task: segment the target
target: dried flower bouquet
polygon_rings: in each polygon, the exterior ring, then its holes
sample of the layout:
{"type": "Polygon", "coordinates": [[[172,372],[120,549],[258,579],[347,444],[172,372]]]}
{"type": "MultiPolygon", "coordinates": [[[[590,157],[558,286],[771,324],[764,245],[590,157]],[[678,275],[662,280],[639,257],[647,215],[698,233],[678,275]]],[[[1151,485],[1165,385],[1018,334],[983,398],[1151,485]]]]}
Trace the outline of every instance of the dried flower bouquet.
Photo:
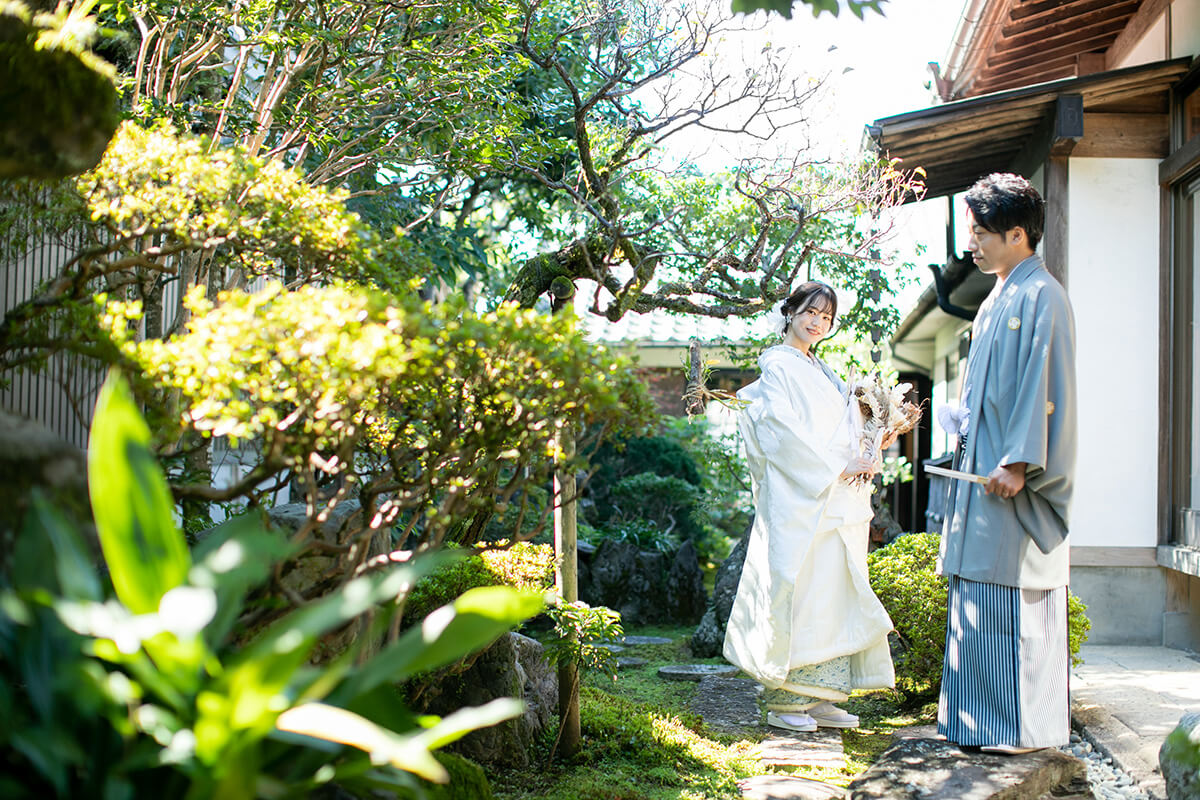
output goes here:
{"type": "MultiPolygon", "coordinates": [[[[859,453],[878,457],[883,440],[890,434],[899,435],[911,431],[918,423],[922,415],[921,407],[904,399],[912,387],[908,382],[888,386],[879,371],[865,377],[851,376],[849,397],[852,401],[857,402],[864,418],[860,434],[859,453]]],[[[862,484],[869,479],[864,475],[855,477],[852,482],[862,484]]]]}

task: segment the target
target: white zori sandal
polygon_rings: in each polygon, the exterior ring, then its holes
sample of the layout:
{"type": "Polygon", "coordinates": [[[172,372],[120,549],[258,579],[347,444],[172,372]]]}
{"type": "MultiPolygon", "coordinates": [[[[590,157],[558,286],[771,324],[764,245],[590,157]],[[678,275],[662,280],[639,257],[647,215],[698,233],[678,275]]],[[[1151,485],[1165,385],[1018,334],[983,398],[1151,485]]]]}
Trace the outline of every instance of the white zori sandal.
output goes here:
{"type": "Polygon", "coordinates": [[[807,713],[815,722],[817,726],[831,728],[858,728],[860,718],[839,708],[828,702],[823,702],[808,709],[807,713]]]}
{"type": "Polygon", "coordinates": [[[813,732],[817,730],[817,722],[805,712],[791,712],[780,714],[768,710],[767,723],[770,726],[798,732],[813,732]]]}

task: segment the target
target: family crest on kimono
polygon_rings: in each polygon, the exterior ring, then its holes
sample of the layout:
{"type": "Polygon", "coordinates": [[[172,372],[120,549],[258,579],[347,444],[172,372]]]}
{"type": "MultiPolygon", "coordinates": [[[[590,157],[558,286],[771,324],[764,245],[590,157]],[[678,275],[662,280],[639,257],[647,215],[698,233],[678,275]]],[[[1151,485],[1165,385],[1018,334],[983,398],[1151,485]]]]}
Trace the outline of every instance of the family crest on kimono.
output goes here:
{"type": "Polygon", "coordinates": [[[858,452],[862,419],[857,402],[849,402],[847,385],[813,352],[813,346],[830,334],[837,311],[837,293],[824,283],[806,282],[783,302],[784,340],[760,355],[761,377],[737,393],[744,405],[737,418],[752,481],[755,515],[741,578],[726,630],[724,657],[764,685],[769,725],[796,731],[814,731],[818,726],[856,728],[859,719],[832,704],[846,700],[852,690],[894,686],[894,672],[886,637],[894,625],[868,584],[866,560],[871,482],[850,479],[878,471],[877,455],[858,452]]]}
{"type": "Polygon", "coordinates": [[[994,174],[980,180],[967,192],[969,249],[980,271],[996,276],[996,284],[976,314],[959,407],[944,415],[958,439],[955,468],[987,477],[986,484],[952,481],[938,567],[949,580],[949,615],[938,716],[938,732],[957,744],[1010,754],[1067,743],[1069,737],[1067,599],[1069,563],[1068,520],[1076,446],[1075,334],[1072,310],[1066,292],[1035,252],[1044,230],[1044,202],[1028,180],[1012,174],[994,174]]]}

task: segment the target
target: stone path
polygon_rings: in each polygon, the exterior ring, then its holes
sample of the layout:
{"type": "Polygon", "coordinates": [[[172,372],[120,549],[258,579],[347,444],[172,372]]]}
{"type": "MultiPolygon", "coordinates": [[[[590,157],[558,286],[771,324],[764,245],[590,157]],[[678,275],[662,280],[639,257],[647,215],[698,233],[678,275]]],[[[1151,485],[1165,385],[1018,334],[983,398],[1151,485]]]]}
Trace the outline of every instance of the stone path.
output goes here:
{"type": "Polygon", "coordinates": [[[756,756],[764,768],[764,774],[741,781],[742,796],[748,800],[825,800],[844,797],[844,790],[821,782],[770,770],[794,767],[817,767],[840,770],[846,764],[840,730],[820,729],[812,733],[794,733],[767,727],[759,703],[761,688],[757,682],[744,678],[708,676],[702,679],[690,704],[690,710],[701,715],[708,726],[720,733],[748,737],[765,735],[755,751],[756,756]]]}

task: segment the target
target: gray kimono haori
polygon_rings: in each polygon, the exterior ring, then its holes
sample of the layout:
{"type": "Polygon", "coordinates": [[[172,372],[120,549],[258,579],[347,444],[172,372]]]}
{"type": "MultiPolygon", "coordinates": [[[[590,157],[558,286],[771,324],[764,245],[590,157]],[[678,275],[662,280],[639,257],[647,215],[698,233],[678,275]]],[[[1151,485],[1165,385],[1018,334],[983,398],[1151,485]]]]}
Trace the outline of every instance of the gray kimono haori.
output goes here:
{"type": "Polygon", "coordinates": [[[963,388],[963,405],[970,410],[968,431],[955,459],[957,469],[986,476],[998,466],[1026,462],[1026,486],[1011,500],[985,493],[983,485],[962,481],[952,481],[938,567],[950,584],[946,655],[939,709],[939,732],[960,745],[1039,747],[1066,743],[1069,733],[1066,587],[1069,577],[1068,518],[1077,441],[1074,319],[1065,289],[1047,272],[1040,257],[1034,255],[1022,261],[986,299],[976,317],[963,388]]]}

